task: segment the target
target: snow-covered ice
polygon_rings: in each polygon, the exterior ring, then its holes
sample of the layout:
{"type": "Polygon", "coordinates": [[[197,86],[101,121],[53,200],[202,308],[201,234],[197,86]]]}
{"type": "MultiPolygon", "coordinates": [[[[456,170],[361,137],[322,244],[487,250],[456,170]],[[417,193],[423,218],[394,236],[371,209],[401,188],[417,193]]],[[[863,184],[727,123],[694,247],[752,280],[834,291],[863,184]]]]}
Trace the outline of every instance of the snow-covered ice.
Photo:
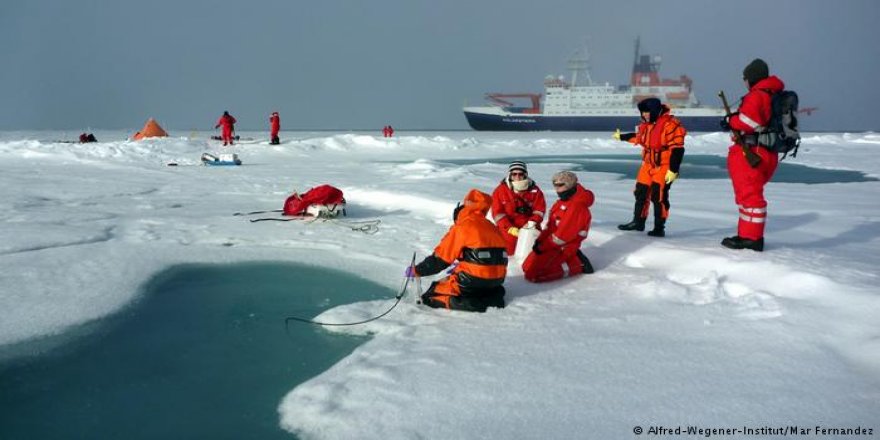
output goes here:
{"type": "MultiPolygon", "coordinates": [[[[789,425],[880,428],[880,297],[877,292],[880,257],[880,181],[818,184],[770,183],[767,252],[733,251],[719,247],[720,238],[734,234],[737,213],[728,179],[690,180],[684,174],[671,191],[672,209],[665,240],[615,229],[631,215],[633,181],[607,172],[578,172],[583,184],[596,193],[593,230],[583,249],[598,270],[592,275],[541,285],[528,284],[518,274],[508,277],[508,308],[477,314],[424,309],[408,301],[384,318],[359,327],[327,329],[373,336],[342,362],[290,391],[278,405],[280,425],[304,438],[617,438],[630,436],[634,426],[776,427],[789,425]]],[[[601,153],[638,154],[632,146],[612,141],[609,134],[436,132],[400,134],[389,140],[372,133],[282,133],[283,145],[248,140],[232,148],[245,163],[240,167],[198,167],[200,153],[220,151],[205,133],[139,142],[122,141],[124,132],[96,132],[99,144],[53,143],[66,135],[58,132],[0,132],[0,153],[5,158],[0,180],[0,345],[14,344],[100,318],[133,301],[146,280],[169,265],[192,262],[295,261],[341,269],[396,289],[413,250],[422,258],[431,251],[451,222],[451,208],[472,186],[489,193],[506,172],[505,163],[452,164],[449,160],[601,153]],[[249,222],[233,212],[280,208],[287,194],[323,183],[332,183],[345,191],[351,220],[381,218],[380,233],[368,236],[327,223],[249,222]]],[[[796,163],[822,168],[855,170],[880,178],[880,135],[869,133],[806,134],[796,163]]],[[[389,300],[339,306],[320,315],[322,321],[360,320],[386,310],[389,300]]],[[[686,154],[726,155],[728,142],[724,134],[689,135],[686,154]]],[[[553,202],[549,177],[566,163],[530,165],[530,173],[553,202]]],[[[264,133],[241,133],[262,140],[264,133]]]]}

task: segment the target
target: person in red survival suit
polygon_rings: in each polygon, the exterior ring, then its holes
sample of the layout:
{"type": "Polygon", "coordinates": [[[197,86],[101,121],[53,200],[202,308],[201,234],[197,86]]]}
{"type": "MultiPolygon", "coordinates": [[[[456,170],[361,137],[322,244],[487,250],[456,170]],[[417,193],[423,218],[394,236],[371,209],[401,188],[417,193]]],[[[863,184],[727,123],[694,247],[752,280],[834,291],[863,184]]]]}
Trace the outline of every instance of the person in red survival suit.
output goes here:
{"type": "Polygon", "coordinates": [[[563,278],[566,274],[563,265],[568,267],[568,276],[593,273],[594,270],[589,260],[579,249],[582,242],[587,238],[591,222],[590,208],[594,201],[594,193],[579,184],[576,175],[569,171],[561,171],[554,175],[552,181],[559,198],[551,208],[546,229],[541,232],[533,247],[533,252],[529,254],[522,266],[525,279],[532,282],[546,282],[563,278]]]}
{"type": "Polygon", "coordinates": [[[546,201],[543,193],[533,180],[529,178],[526,164],[521,161],[512,161],[509,166],[508,176],[497,186],[492,195],[492,218],[507,243],[507,253],[512,256],[516,248],[520,228],[539,228],[543,220],[546,210],[546,201]]]}
{"type": "Polygon", "coordinates": [[[619,230],[644,230],[650,204],[654,206],[654,230],[647,232],[650,236],[665,237],[665,225],[670,208],[669,193],[673,182],[677,179],[684,152],[684,143],[686,131],[678,119],[670,114],[670,109],[657,98],[648,98],[639,102],[638,106],[642,120],[637,133],[615,133],[614,137],[619,140],[642,146],[642,154],[643,162],[639,170],[634,191],[635,203],[633,218],[629,223],[618,225],[619,230]]]}
{"type": "Polygon", "coordinates": [[[506,276],[507,258],[505,241],[495,226],[486,217],[492,201],[490,196],[472,188],[453,212],[454,223],[431,254],[417,265],[408,267],[406,271],[406,277],[433,275],[458,262],[444,279],[433,283],[421,297],[424,304],[431,307],[480,312],[485,312],[488,307],[503,308],[505,291],[503,284],[506,276]]]}
{"type": "Polygon", "coordinates": [[[279,113],[276,111],[271,113],[269,120],[270,124],[270,145],[276,145],[280,144],[279,132],[280,130],[280,118],[279,113]]]}
{"type": "Polygon", "coordinates": [[[237,121],[234,117],[230,115],[228,111],[224,111],[223,115],[219,118],[217,123],[214,129],[222,127],[221,134],[222,141],[224,146],[229,145],[233,145],[233,141],[234,125],[237,121]]]}
{"type": "Polygon", "coordinates": [[[721,245],[733,249],[750,249],[756,251],[764,251],[764,232],[767,213],[767,202],[764,196],[764,187],[771,179],[778,165],[778,154],[769,150],[757,142],[757,133],[762,132],[770,120],[772,95],[784,90],[784,84],[778,77],[769,75],[768,65],[762,59],[755,59],[743,70],[743,79],[749,91],[742,99],[739,110],[729,117],[722,120],[721,125],[724,130],[737,130],[742,134],[741,139],[745,146],[760,157],[760,163],[753,169],[746,159],[742,145],[736,143],[729,148],[727,164],[735,195],[735,201],[739,208],[738,232],[736,236],[723,238],[721,245]]]}

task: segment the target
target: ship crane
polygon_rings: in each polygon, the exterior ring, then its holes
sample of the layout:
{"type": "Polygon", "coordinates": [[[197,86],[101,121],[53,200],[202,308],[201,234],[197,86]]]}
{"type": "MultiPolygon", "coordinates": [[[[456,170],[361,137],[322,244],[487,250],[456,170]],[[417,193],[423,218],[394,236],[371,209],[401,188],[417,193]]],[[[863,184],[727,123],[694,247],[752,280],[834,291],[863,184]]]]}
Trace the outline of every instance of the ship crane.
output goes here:
{"type": "Polygon", "coordinates": [[[526,108],[519,110],[523,113],[535,114],[540,113],[540,100],[543,94],[527,93],[515,93],[511,94],[507,93],[486,93],[485,98],[492,103],[505,108],[514,107],[514,104],[504,99],[505,98],[529,98],[532,104],[531,108],[526,108]]]}

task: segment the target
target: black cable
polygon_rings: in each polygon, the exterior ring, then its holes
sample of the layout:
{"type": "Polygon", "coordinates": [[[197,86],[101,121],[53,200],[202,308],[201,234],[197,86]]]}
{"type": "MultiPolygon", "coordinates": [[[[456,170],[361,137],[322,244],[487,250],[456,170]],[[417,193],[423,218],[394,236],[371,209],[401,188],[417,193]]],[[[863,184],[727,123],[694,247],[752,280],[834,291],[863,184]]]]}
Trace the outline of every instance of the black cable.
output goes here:
{"type": "MultiPolygon", "coordinates": [[[[405,296],[407,289],[412,278],[407,277],[400,292],[396,296],[396,302],[387,310],[379,315],[359,322],[343,323],[327,323],[304,318],[294,317],[293,316],[285,318],[285,330],[288,331],[288,325],[290,321],[300,322],[324,326],[350,326],[363,324],[380,319],[392,311],[400,302],[403,296],[405,296]]],[[[416,254],[414,251],[410,266],[410,267],[414,267],[416,254]]]]}
{"type": "Polygon", "coordinates": [[[283,212],[283,210],[278,209],[280,210],[267,210],[261,211],[241,212],[237,212],[232,215],[234,216],[250,215],[263,213],[278,212],[283,212]]]}

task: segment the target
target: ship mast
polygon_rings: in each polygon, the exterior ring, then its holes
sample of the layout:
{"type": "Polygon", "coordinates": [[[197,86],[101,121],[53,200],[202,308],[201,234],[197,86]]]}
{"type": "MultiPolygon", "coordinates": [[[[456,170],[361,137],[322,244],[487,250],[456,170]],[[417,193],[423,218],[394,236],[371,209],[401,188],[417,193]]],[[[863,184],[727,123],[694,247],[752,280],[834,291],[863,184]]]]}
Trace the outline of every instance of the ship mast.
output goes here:
{"type": "Polygon", "coordinates": [[[578,78],[581,74],[587,83],[585,85],[589,86],[594,85],[591,76],[590,57],[588,49],[577,49],[568,61],[568,68],[571,72],[571,86],[574,87],[578,86],[578,78]]]}

